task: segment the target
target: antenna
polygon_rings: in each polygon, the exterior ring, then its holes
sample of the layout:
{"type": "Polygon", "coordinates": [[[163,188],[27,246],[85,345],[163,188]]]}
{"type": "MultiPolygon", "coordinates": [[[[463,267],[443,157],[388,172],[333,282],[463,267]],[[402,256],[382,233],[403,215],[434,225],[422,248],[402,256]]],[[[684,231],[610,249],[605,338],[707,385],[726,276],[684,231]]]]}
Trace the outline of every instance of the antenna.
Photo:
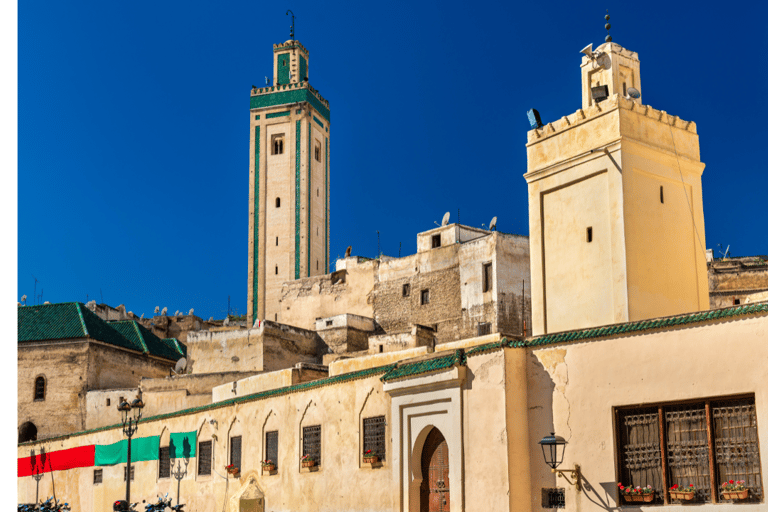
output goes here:
{"type": "Polygon", "coordinates": [[[290,38],[292,42],[294,39],[294,31],[295,17],[292,11],[290,10],[291,9],[287,10],[286,15],[290,14],[292,19],[291,23],[290,34],[290,38]]]}
{"type": "Polygon", "coordinates": [[[399,243],[398,258],[402,257],[401,256],[402,242],[399,243]]]}
{"type": "Polygon", "coordinates": [[[38,282],[39,282],[37,278],[33,275],[31,276],[35,279],[34,294],[34,299],[36,302],[37,305],[37,300],[36,287],[38,282]]]}
{"type": "Polygon", "coordinates": [[[101,288],[100,289],[100,293],[101,301],[102,305],[104,302],[103,298],[103,294],[101,288]]]}
{"type": "Polygon", "coordinates": [[[380,242],[380,233],[377,229],[376,234],[377,232],[377,252],[378,256],[376,257],[380,258],[381,257],[380,242]]]}
{"type": "Polygon", "coordinates": [[[450,219],[450,212],[446,212],[443,217],[442,219],[441,226],[445,226],[449,224],[448,223],[450,219]]]}
{"type": "MultiPolygon", "coordinates": [[[[725,250],[726,251],[719,251],[723,258],[724,259],[725,259],[729,257],[729,251],[730,245],[728,245],[725,250]]],[[[722,249],[722,245],[721,244],[717,244],[720,249],[722,249]]]]}
{"type": "Polygon", "coordinates": [[[495,215],[491,220],[489,226],[489,230],[492,231],[496,230],[497,218],[495,215]]]}

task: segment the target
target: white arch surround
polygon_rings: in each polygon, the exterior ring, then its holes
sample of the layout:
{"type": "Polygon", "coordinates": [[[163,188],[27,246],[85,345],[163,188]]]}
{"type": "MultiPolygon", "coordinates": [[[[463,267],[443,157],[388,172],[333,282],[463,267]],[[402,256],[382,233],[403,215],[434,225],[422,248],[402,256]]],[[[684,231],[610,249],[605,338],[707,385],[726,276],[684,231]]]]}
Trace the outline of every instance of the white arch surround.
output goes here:
{"type": "Polygon", "coordinates": [[[396,479],[400,481],[399,508],[400,512],[420,512],[421,454],[427,435],[434,428],[438,428],[446,440],[449,452],[450,502],[451,512],[464,511],[463,438],[463,414],[462,391],[466,376],[466,368],[459,366],[443,372],[417,376],[384,384],[384,390],[391,395],[392,447],[392,470],[396,479]]]}

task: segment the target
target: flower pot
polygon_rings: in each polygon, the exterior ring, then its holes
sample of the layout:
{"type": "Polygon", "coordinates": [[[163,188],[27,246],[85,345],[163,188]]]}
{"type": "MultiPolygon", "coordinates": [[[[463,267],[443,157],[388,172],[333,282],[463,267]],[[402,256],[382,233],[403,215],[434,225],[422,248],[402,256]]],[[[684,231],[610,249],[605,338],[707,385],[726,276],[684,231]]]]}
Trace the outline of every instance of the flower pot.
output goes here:
{"type": "Polygon", "coordinates": [[[307,468],[315,466],[315,461],[308,460],[304,460],[303,462],[302,460],[302,467],[307,468]]]}
{"type": "Polygon", "coordinates": [[[267,465],[263,465],[262,467],[264,471],[270,472],[275,470],[275,465],[273,464],[265,464],[267,465]]]}
{"type": "Polygon", "coordinates": [[[379,461],[379,457],[374,455],[375,456],[363,456],[363,462],[366,463],[371,463],[371,464],[375,463],[379,461]]]}
{"type": "Polygon", "coordinates": [[[670,491],[670,499],[678,499],[684,501],[688,501],[693,500],[695,493],[692,491],[685,492],[681,491],[670,491]]]}
{"type": "Polygon", "coordinates": [[[228,468],[227,471],[227,473],[235,476],[239,475],[240,471],[239,468],[228,468]]]}
{"type": "Polygon", "coordinates": [[[723,495],[723,499],[730,499],[734,500],[745,499],[748,497],[748,489],[737,491],[722,491],[723,495]]]}
{"type": "Polygon", "coordinates": [[[622,494],[626,502],[653,502],[655,495],[655,493],[648,494],[622,494]]]}

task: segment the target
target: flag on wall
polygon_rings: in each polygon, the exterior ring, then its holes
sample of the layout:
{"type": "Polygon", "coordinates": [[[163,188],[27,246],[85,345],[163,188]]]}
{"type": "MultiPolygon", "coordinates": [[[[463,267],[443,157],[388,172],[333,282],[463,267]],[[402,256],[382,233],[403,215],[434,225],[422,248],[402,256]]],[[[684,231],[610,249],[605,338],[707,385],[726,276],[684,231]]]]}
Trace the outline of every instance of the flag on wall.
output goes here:
{"type": "MultiPolygon", "coordinates": [[[[108,466],[123,463],[127,463],[127,440],[123,440],[109,445],[95,445],[95,466],[108,466]]],[[[159,459],[159,436],[147,437],[132,439],[131,444],[131,462],[155,460],[159,459]]]]}
{"type": "Polygon", "coordinates": [[[170,433],[170,439],[169,450],[171,459],[182,458],[191,458],[196,456],[196,431],[190,431],[192,432],[180,433],[170,433]]]}
{"type": "Polygon", "coordinates": [[[18,466],[18,476],[21,477],[36,474],[70,469],[82,467],[89,467],[94,465],[94,445],[85,446],[49,452],[42,452],[36,453],[33,449],[29,457],[17,458],[18,466]]]}

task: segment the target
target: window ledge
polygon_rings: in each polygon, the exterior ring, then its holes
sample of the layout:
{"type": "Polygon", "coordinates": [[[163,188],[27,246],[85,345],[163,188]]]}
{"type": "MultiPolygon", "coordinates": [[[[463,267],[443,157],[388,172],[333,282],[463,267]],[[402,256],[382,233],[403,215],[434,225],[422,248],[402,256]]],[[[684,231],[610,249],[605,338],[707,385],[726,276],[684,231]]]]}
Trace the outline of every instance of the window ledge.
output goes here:
{"type": "Polygon", "coordinates": [[[377,461],[379,462],[372,463],[368,463],[362,462],[360,468],[360,469],[369,470],[373,470],[385,467],[385,461],[377,461]]]}
{"type": "Polygon", "coordinates": [[[315,465],[316,466],[308,467],[309,468],[301,467],[300,469],[300,473],[311,473],[318,472],[321,468],[321,466],[315,465]]]}
{"type": "Polygon", "coordinates": [[[269,471],[262,469],[262,476],[268,476],[277,475],[278,473],[278,468],[275,469],[270,471],[269,471]]]}

